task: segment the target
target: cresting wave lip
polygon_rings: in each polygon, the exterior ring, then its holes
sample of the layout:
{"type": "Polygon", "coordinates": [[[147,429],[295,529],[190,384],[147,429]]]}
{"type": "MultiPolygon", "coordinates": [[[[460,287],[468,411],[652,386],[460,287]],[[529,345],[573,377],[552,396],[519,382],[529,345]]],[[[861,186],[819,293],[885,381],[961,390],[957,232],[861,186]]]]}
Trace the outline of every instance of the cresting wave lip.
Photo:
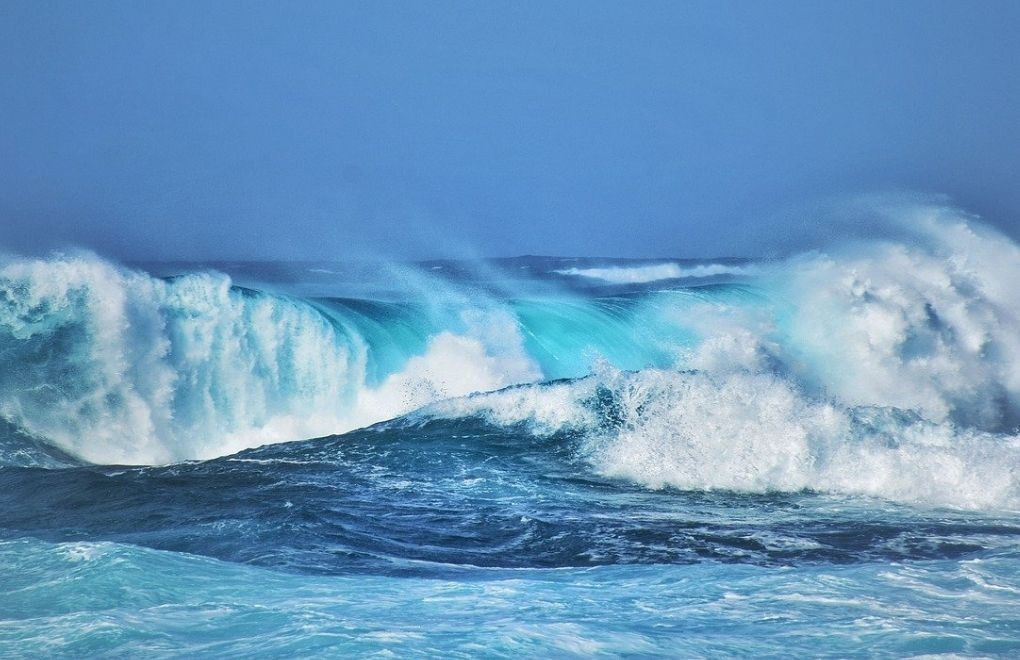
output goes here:
{"type": "MultiPolygon", "coordinates": [[[[464,406],[460,396],[521,384],[584,376],[603,363],[585,383],[503,391],[498,397],[534,397],[533,426],[555,411],[586,433],[589,460],[597,470],[653,486],[755,490],[817,489],[977,507],[1015,506],[1017,483],[1016,434],[1020,421],[1020,250],[1015,243],[952,209],[928,206],[902,210],[901,240],[871,241],[760,265],[742,284],[640,292],[610,299],[570,292],[539,298],[498,298],[424,272],[401,275],[408,301],[308,300],[235,287],[226,275],[203,271],[163,280],[86,255],[11,260],[0,265],[0,418],[19,433],[89,462],[151,464],[216,457],[261,444],[340,433],[428,406],[464,406]],[[577,411],[578,391],[611,391],[620,425],[586,423],[577,411]]],[[[27,460],[10,441],[9,461],[27,460]]]]}

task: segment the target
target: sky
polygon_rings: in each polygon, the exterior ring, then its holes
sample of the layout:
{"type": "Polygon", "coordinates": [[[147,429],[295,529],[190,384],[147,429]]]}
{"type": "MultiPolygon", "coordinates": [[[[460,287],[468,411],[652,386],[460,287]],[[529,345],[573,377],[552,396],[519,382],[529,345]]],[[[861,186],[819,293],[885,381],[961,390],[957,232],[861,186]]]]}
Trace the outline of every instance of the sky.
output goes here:
{"type": "Polygon", "coordinates": [[[811,209],[845,196],[890,191],[941,193],[1016,237],[1020,207],[1020,2],[442,2],[63,2],[0,0],[0,251],[33,254],[80,245],[117,259],[342,259],[368,253],[407,258],[525,254],[648,257],[749,256],[798,244],[805,223],[827,221],[811,209]]]}

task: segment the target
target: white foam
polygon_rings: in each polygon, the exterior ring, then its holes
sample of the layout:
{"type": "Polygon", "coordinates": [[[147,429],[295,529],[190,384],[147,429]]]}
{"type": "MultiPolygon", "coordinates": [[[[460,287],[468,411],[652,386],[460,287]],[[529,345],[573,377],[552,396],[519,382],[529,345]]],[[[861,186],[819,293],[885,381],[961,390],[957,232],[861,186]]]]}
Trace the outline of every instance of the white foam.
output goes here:
{"type": "Polygon", "coordinates": [[[465,336],[443,331],[431,339],[425,353],[411,358],[400,372],[389,376],[378,388],[364,388],[359,393],[357,410],[361,416],[361,425],[394,417],[436,401],[502,388],[512,384],[535,381],[541,378],[541,371],[525,352],[515,321],[506,314],[497,314],[496,318],[474,319],[475,332],[465,336]]]}
{"type": "Polygon", "coordinates": [[[618,266],[595,268],[579,268],[575,267],[553,271],[559,274],[583,277],[602,280],[614,284],[637,284],[669,279],[688,278],[700,278],[724,275],[749,275],[757,270],[751,266],[736,266],[714,263],[697,265],[686,267],[672,262],[639,266],[618,266]]]}
{"type": "Polygon", "coordinates": [[[996,232],[976,224],[949,208],[915,208],[903,218],[915,236],[910,242],[877,242],[803,255],[772,266],[757,282],[769,298],[768,310],[754,305],[725,307],[709,304],[688,311],[682,322],[697,329],[706,340],[689,355],[686,365],[719,373],[728,369],[777,370],[787,373],[807,389],[849,405],[882,405],[912,410],[933,421],[954,423],[991,431],[1014,430],[1020,423],[1020,247],[996,232]]]}
{"type": "Polygon", "coordinates": [[[949,424],[934,424],[892,409],[853,409],[807,397],[788,381],[770,374],[732,372],[724,375],[664,370],[622,372],[605,368],[600,374],[570,383],[528,386],[433,405],[422,413],[440,417],[483,416],[496,425],[530,424],[532,432],[549,433],[566,430],[581,434],[580,452],[601,474],[631,480],[651,488],[716,489],[755,493],[805,490],[875,496],[903,502],[974,508],[1020,508],[1020,437],[957,429],[949,424]]]}

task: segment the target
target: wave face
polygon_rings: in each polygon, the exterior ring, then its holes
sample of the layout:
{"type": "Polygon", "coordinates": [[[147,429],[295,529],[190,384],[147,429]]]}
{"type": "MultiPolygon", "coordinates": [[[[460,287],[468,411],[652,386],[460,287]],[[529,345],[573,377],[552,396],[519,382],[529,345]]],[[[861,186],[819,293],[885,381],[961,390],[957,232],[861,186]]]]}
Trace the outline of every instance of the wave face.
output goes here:
{"type": "Polygon", "coordinates": [[[832,656],[952,654],[1015,656],[1020,644],[1020,247],[956,210],[928,206],[897,209],[887,240],[863,241],[766,262],[727,260],[658,263],[541,257],[418,264],[242,264],[124,267],[87,254],[0,262],[0,656],[367,655],[667,656],[816,654],[821,633],[832,656]]]}

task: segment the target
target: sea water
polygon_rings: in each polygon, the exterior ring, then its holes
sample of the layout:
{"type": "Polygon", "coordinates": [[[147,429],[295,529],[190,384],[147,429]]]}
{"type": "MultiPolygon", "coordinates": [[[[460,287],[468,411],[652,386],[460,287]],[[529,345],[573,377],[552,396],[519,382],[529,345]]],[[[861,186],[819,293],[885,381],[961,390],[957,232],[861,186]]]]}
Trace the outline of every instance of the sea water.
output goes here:
{"type": "Polygon", "coordinates": [[[0,262],[0,654],[11,656],[339,655],[458,656],[977,655],[1020,655],[1020,246],[955,209],[914,208],[892,238],[859,241],[774,259],[640,260],[547,257],[426,262],[119,264],[79,253],[0,262]]]}

